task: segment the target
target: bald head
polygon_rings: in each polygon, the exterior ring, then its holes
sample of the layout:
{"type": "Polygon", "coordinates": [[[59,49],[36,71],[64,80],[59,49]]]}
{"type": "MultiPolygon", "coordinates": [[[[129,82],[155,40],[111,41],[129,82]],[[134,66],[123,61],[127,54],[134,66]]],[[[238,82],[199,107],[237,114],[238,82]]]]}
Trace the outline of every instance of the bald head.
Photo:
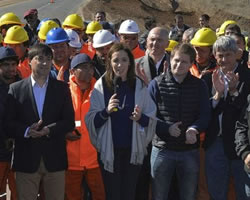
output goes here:
{"type": "Polygon", "coordinates": [[[165,53],[165,49],[168,45],[168,32],[165,28],[159,27],[154,27],[149,33],[147,40],[147,51],[148,51],[150,56],[163,56],[165,53]]]}
{"type": "Polygon", "coordinates": [[[157,34],[161,36],[162,38],[166,38],[168,41],[168,33],[167,29],[160,27],[156,27],[152,29],[151,30],[149,33],[148,37],[153,34],[157,34]]]}

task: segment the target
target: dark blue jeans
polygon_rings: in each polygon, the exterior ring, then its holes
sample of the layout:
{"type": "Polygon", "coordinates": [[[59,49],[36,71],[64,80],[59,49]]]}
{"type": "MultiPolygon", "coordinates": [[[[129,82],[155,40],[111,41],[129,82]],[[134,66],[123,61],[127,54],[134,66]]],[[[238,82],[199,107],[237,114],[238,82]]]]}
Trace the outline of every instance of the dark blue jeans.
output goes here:
{"type": "Polygon", "coordinates": [[[250,180],[247,173],[244,170],[244,164],[242,160],[229,160],[224,153],[224,150],[222,138],[218,137],[214,143],[206,150],[205,155],[205,160],[206,176],[207,180],[208,190],[213,200],[227,200],[228,189],[230,176],[233,176],[236,193],[237,200],[246,200],[250,199],[250,180]]]}
{"type": "Polygon", "coordinates": [[[101,161],[99,159],[99,162],[102,172],[105,189],[106,195],[106,200],[134,200],[135,198],[136,185],[139,174],[140,173],[141,165],[136,165],[130,164],[130,160],[131,152],[129,149],[114,149],[114,173],[111,173],[105,170],[103,165],[101,161]]]}
{"type": "Polygon", "coordinates": [[[152,186],[153,200],[168,200],[168,195],[169,189],[173,174],[176,172],[179,188],[180,193],[179,195],[181,200],[195,200],[196,196],[198,180],[199,172],[199,150],[197,149],[194,150],[177,152],[178,151],[172,151],[165,149],[160,149],[153,146],[151,156],[151,164],[152,186]]]}

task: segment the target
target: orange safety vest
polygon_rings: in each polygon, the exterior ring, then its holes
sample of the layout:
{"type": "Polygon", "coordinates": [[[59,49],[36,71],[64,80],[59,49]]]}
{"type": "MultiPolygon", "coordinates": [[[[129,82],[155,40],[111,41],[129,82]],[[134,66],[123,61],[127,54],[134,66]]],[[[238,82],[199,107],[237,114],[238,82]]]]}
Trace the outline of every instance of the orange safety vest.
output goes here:
{"type": "Polygon", "coordinates": [[[92,60],[95,54],[96,54],[96,50],[94,49],[92,45],[87,42],[85,42],[82,46],[82,50],[81,48],[80,53],[84,53],[88,55],[92,60]]]}
{"type": "Polygon", "coordinates": [[[132,50],[132,53],[134,57],[134,59],[137,59],[142,57],[145,56],[145,51],[144,50],[140,48],[139,43],[136,48],[132,50]]]}
{"type": "MultiPolygon", "coordinates": [[[[70,68],[70,61],[69,61],[66,66],[60,66],[54,63],[53,64],[53,65],[57,72],[57,80],[65,81],[64,78],[65,71],[67,73],[66,71],[70,68]]],[[[67,79],[66,81],[68,81],[67,79]]]]}
{"type": "MultiPolygon", "coordinates": [[[[199,71],[197,66],[195,65],[197,64],[193,64],[191,68],[190,69],[190,73],[194,76],[198,78],[201,78],[201,74],[200,71],[199,71]]],[[[200,135],[200,141],[204,141],[205,139],[205,132],[202,132],[200,135]]],[[[208,70],[208,71],[212,72],[216,69],[218,68],[216,67],[208,70]]]]}
{"type": "Polygon", "coordinates": [[[17,70],[20,72],[21,78],[26,78],[30,76],[31,74],[31,69],[29,65],[28,58],[25,58],[22,62],[20,59],[18,66],[17,65],[17,70]]]}
{"type": "Polygon", "coordinates": [[[99,167],[97,159],[97,152],[93,145],[91,144],[88,131],[85,124],[84,118],[88,111],[90,106],[90,94],[94,87],[96,80],[92,77],[90,88],[83,93],[75,82],[75,76],[71,75],[69,83],[75,114],[76,126],[80,127],[76,127],[81,134],[81,138],[75,141],[71,141],[67,140],[68,170],[82,170],[86,168],[88,169],[95,168],[99,167]]]}

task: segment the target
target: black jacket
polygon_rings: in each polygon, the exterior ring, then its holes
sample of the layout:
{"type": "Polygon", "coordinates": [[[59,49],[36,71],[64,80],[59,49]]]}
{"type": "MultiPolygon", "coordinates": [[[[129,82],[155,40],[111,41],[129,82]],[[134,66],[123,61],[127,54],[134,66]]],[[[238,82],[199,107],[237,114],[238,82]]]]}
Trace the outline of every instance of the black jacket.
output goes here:
{"type": "Polygon", "coordinates": [[[97,81],[106,71],[106,67],[104,61],[99,57],[95,54],[95,56],[94,56],[92,61],[94,66],[94,77],[97,81]]]}
{"type": "MultiPolygon", "coordinates": [[[[219,121],[219,117],[223,112],[222,119],[222,136],[221,136],[223,140],[224,148],[225,153],[229,159],[238,159],[235,150],[235,125],[237,120],[239,120],[242,110],[247,100],[247,96],[250,91],[250,71],[243,66],[239,65],[234,73],[239,73],[239,83],[237,87],[239,94],[237,97],[231,96],[228,94],[226,98],[221,98],[219,102],[216,107],[212,109],[212,116],[207,132],[206,130],[206,135],[204,145],[205,149],[209,147],[215,141],[218,136],[220,130],[219,121]]],[[[210,97],[212,97],[212,73],[208,73],[203,77],[207,84],[210,90],[210,97]]],[[[212,98],[211,101],[212,104],[212,98]]]]}
{"type": "MultiPolygon", "coordinates": [[[[248,95],[248,102],[245,108],[242,116],[239,121],[236,122],[236,130],[235,139],[236,149],[237,155],[241,157],[243,161],[245,159],[250,152],[250,128],[249,130],[250,124],[250,95],[248,95]]],[[[250,168],[249,168],[245,166],[245,168],[246,172],[250,173],[250,168]]]]}
{"type": "Polygon", "coordinates": [[[46,168],[50,172],[60,171],[67,169],[67,158],[65,136],[66,133],[72,131],[74,128],[74,111],[70,92],[67,84],[61,81],[49,78],[47,89],[44,102],[42,117],[43,123],[40,127],[46,126],[50,129],[50,133],[49,137],[44,136],[40,138],[25,138],[24,135],[28,127],[40,120],[35,101],[30,77],[10,85],[9,94],[8,117],[7,126],[8,134],[15,139],[14,157],[13,164],[13,169],[20,172],[33,173],[37,171],[42,157],[46,168]]]}
{"type": "Polygon", "coordinates": [[[182,151],[198,148],[199,146],[199,135],[197,135],[197,143],[193,144],[185,144],[186,138],[185,132],[189,127],[193,127],[200,132],[204,131],[207,127],[210,117],[210,108],[209,104],[208,91],[206,85],[202,80],[195,77],[188,73],[186,77],[181,84],[176,82],[170,71],[165,75],[161,75],[152,80],[149,86],[150,94],[152,98],[155,102],[157,106],[157,117],[160,119],[157,123],[156,130],[156,134],[153,141],[153,145],[162,148],[166,148],[171,150],[182,151]],[[179,121],[183,122],[180,127],[181,131],[181,135],[178,137],[174,137],[169,134],[168,130],[171,125],[179,121]]]}
{"type": "Polygon", "coordinates": [[[6,118],[6,114],[7,110],[6,110],[8,95],[8,90],[9,86],[1,81],[0,82],[0,161],[5,161],[9,162],[11,159],[11,154],[13,153],[6,148],[6,144],[5,142],[7,138],[6,133],[6,132],[4,129],[4,122],[6,118]]]}

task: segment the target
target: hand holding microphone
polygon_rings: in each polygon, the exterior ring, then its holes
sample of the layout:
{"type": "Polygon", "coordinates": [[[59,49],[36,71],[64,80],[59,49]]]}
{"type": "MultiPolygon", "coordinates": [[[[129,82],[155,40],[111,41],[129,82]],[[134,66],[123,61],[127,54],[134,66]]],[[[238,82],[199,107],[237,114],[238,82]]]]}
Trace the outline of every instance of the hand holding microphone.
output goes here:
{"type": "Polygon", "coordinates": [[[117,95],[116,93],[112,95],[109,101],[108,106],[106,109],[106,112],[109,114],[115,111],[114,109],[118,109],[116,111],[119,109],[117,108],[119,105],[119,101],[120,100],[116,99],[117,95]]]}
{"type": "Polygon", "coordinates": [[[119,87],[121,83],[122,80],[120,76],[115,76],[113,81],[114,93],[111,97],[109,101],[109,102],[108,106],[106,110],[108,114],[112,113],[113,112],[117,112],[118,110],[119,103],[118,94],[119,87]]]}

